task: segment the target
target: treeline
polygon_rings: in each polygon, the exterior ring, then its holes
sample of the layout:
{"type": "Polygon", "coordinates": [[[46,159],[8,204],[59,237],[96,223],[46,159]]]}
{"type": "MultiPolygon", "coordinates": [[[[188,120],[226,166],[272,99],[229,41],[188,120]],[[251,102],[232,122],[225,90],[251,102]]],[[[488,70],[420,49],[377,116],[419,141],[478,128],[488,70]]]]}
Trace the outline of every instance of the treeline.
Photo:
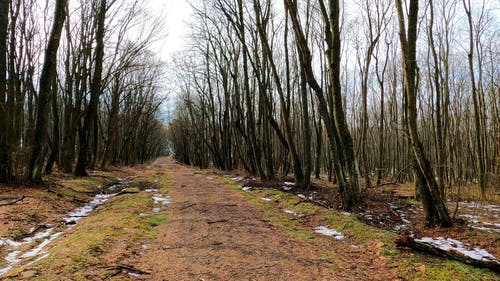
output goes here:
{"type": "Polygon", "coordinates": [[[345,208],[351,208],[359,199],[361,189],[387,182],[402,182],[416,180],[426,201],[428,220],[449,226],[450,221],[446,210],[436,210],[435,206],[442,205],[447,187],[474,182],[485,192],[487,187],[497,185],[499,180],[500,97],[499,86],[498,22],[494,15],[495,4],[488,1],[479,2],[434,0],[420,1],[361,0],[341,2],[337,0],[276,1],[266,0],[211,0],[194,2],[196,12],[192,21],[192,47],[179,58],[180,101],[174,118],[169,125],[169,140],[174,155],[180,161],[202,167],[214,166],[224,170],[241,168],[264,179],[293,174],[298,184],[305,188],[309,187],[311,175],[317,178],[325,176],[339,184],[345,208]]]}
{"type": "Polygon", "coordinates": [[[51,173],[55,165],[63,172],[83,176],[87,174],[87,169],[104,168],[111,165],[139,163],[164,153],[166,149],[165,140],[166,129],[158,119],[161,104],[164,98],[161,94],[164,74],[164,64],[150,50],[152,44],[158,37],[162,22],[150,15],[141,1],[116,0],[68,1],[5,0],[0,3],[0,89],[0,183],[22,181],[41,182],[43,174],[51,173]]]}

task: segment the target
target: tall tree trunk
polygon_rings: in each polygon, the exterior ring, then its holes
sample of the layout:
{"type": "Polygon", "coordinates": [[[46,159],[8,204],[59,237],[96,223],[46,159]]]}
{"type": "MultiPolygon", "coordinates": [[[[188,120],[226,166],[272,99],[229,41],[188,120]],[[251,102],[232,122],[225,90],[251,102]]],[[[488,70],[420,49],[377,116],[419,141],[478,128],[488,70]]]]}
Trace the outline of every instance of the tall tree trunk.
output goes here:
{"type": "Polygon", "coordinates": [[[60,41],[62,29],[65,21],[66,5],[67,0],[56,0],[55,13],[52,30],[50,35],[49,40],[45,54],[44,64],[40,78],[40,86],[38,100],[36,121],[32,141],[32,149],[29,164],[29,179],[33,182],[41,182],[42,168],[45,156],[44,158],[43,148],[46,144],[47,130],[47,107],[52,91],[53,78],[57,75],[57,53],[60,41]]]}
{"type": "Polygon", "coordinates": [[[285,9],[286,9],[290,16],[296,38],[295,38],[300,60],[301,66],[304,70],[305,77],[307,82],[314,92],[318,100],[319,112],[325,124],[327,132],[333,160],[333,166],[338,183],[340,187],[344,205],[344,208],[349,209],[353,207],[355,201],[346,183],[344,172],[342,165],[342,151],[338,150],[338,136],[339,134],[329,111],[327,100],[325,97],[323,90],[316,80],[312,66],[312,59],[311,52],[308,46],[307,40],[303,32],[298,16],[297,2],[292,0],[284,0],[285,9]]]}
{"type": "Polygon", "coordinates": [[[340,9],[339,0],[329,0],[329,15],[326,9],[323,0],[319,1],[325,23],[329,26],[326,29],[326,40],[328,48],[327,53],[328,53],[329,73],[330,87],[333,97],[333,106],[332,110],[334,118],[335,125],[337,129],[341,147],[341,151],[349,179],[348,186],[344,190],[344,200],[349,209],[360,199],[360,185],[359,180],[357,158],[354,151],[354,145],[346,120],[342,99],[340,79],[340,60],[341,50],[340,27],[340,9]]]}
{"type": "Polygon", "coordinates": [[[434,9],[433,0],[429,1],[430,18],[428,34],[429,38],[429,46],[431,51],[434,65],[434,71],[432,75],[436,96],[435,100],[436,108],[435,107],[436,117],[435,121],[436,127],[435,133],[436,137],[436,149],[437,151],[436,156],[438,165],[437,170],[437,177],[439,189],[443,197],[444,195],[446,158],[446,149],[444,139],[442,109],[442,90],[440,78],[441,76],[441,71],[434,41],[433,29],[434,23],[434,9]]]}
{"type": "Polygon", "coordinates": [[[112,157],[115,151],[118,146],[117,140],[118,120],[119,102],[121,89],[120,88],[119,75],[115,79],[115,83],[111,95],[111,106],[109,116],[108,126],[107,140],[105,144],[104,152],[101,164],[101,169],[105,169],[108,162],[112,157]]]}
{"type": "Polygon", "coordinates": [[[476,129],[475,136],[476,146],[475,154],[478,167],[479,178],[479,182],[481,193],[483,198],[486,198],[486,193],[485,164],[485,158],[483,140],[482,134],[483,134],[481,119],[483,119],[481,112],[480,99],[478,96],[481,94],[478,90],[476,85],[475,76],[473,57],[474,53],[474,36],[473,34],[474,30],[472,18],[471,8],[471,1],[469,0],[466,4],[466,0],[463,0],[464,8],[467,16],[469,32],[469,44],[468,57],[469,69],[471,84],[471,88],[474,112],[474,124],[476,129]]]}
{"type": "Polygon", "coordinates": [[[45,173],[49,175],[52,171],[54,163],[58,161],[59,155],[59,144],[60,140],[59,127],[59,111],[57,101],[57,79],[58,78],[54,77],[53,88],[53,92],[51,97],[52,113],[53,124],[52,133],[52,139],[51,152],[47,164],[45,168],[45,173]]]}
{"type": "Polygon", "coordinates": [[[304,171],[303,182],[299,184],[305,187],[309,187],[312,169],[311,139],[312,135],[311,130],[309,117],[307,83],[304,71],[301,67],[300,74],[300,85],[301,99],[302,113],[302,117],[304,140],[303,144],[304,158],[304,171]]]}
{"type": "Polygon", "coordinates": [[[93,75],[90,89],[91,95],[88,107],[85,114],[84,123],[79,136],[79,149],[78,158],[74,173],[75,176],[88,176],[86,171],[90,132],[92,127],[97,116],[97,111],[98,103],[101,92],[101,84],[103,65],[104,49],[105,21],[107,5],[106,0],[100,0],[100,5],[97,17],[96,44],[95,70],[93,75]]]}
{"type": "MultiPolygon", "coordinates": [[[[420,185],[421,195],[424,197],[422,201],[426,214],[426,218],[430,219],[435,218],[437,223],[444,227],[452,226],[452,222],[448,212],[445,199],[441,194],[429,161],[425,155],[424,148],[418,134],[417,127],[417,108],[416,104],[417,96],[417,70],[416,57],[418,14],[418,0],[410,0],[408,20],[408,31],[406,31],[405,19],[401,0],[395,0],[398,15],[400,39],[403,59],[403,70],[405,98],[406,103],[407,121],[408,132],[410,137],[410,152],[413,159],[413,164],[417,177],[417,185],[420,185]],[[427,213],[436,211],[434,213],[427,213]]],[[[427,221],[428,224],[433,224],[435,221],[427,221]]]]}
{"type": "Polygon", "coordinates": [[[9,148],[7,144],[7,128],[8,126],[7,109],[5,101],[7,92],[7,57],[6,59],[7,51],[8,24],[9,6],[9,0],[0,1],[0,183],[7,183],[10,178],[10,169],[9,148]]]}

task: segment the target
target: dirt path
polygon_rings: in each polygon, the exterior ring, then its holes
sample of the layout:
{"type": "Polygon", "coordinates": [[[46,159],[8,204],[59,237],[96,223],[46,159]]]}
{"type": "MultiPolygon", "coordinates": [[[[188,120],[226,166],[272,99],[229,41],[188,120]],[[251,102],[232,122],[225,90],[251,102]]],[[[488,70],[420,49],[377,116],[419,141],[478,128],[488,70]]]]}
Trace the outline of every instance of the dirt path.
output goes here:
{"type": "MultiPolygon", "coordinates": [[[[25,195],[25,200],[0,208],[0,243],[0,270],[7,268],[0,280],[153,280],[374,280],[499,280],[494,273],[407,250],[396,248],[393,242],[397,236],[393,233],[368,226],[351,214],[327,209],[307,202],[299,195],[268,188],[259,189],[243,192],[234,181],[222,178],[209,170],[200,170],[174,163],[171,159],[161,158],[149,165],[121,168],[111,171],[97,171],[87,178],[74,178],[70,176],[54,177],[55,183],[47,189],[19,188],[4,189],[3,193],[7,198],[25,195]],[[75,224],[67,225],[65,218],[86,206],[107,189],[117,192],[101,205],[91,210],[75,224]],[[342,232],[340,240],[313,232],[319,225],[342,232]],[[44,237],[46,232],[57,236],[44,237]]],[[[436,235],[445,236],[444,230],[438,229],[436,235]]]]}
{"type": "Polygon", "coordinates": [[[362,253],[351,248],[348,241],[335,241],[330,237],[320,238],[321,247],[290,238],[284,231],[267,220],[260,209],[251,205],[244,197],[226,186],[218,180],[187,167],[176,164],[167,159],[162,159],[156,166],[165,167],[169,176],[175,181],[175,186],[169,194],[173,201],[167,211],[170,218],[166,224],[159,227],[159,239],[153,241],[141,255],[131,263],[152,273],[147,280],[361,280],[360,276],[368,277],[369,280],[389,280],[393,279],[388,269],[375,265],[370,253],[362,253]],[[320,258],[320,253],[328,252],[331,258],[327,260],[320,258]],[[358,261],[362,254],[364,262],[358,261]]]}

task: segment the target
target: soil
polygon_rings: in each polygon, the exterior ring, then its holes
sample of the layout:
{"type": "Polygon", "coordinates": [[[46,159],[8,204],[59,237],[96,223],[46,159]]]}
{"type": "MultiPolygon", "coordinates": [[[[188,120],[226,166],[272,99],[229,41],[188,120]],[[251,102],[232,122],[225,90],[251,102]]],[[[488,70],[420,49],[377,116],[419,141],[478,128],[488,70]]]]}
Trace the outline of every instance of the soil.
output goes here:
{"type": "MultiPolygon", "coordinates": [[[[500,232],[500,208],[497,201],[477,202],[460,201],[457,208],[457,202],[448,201],[448,207],[450,214],[453,218],[454,225],[448,228],[432,227],[427,226],[424,217],[423,210],[420,203],[416,201],[414,194],[414,187],[409,185],[389,184],[379,188],[368,189],[363,192],[363,203],[355,207],[352,212],[356,218],[368,225],[393,232],[402,235],[411,235],[417,238],[428,237],[445,237],[455,239],[463,242],[470,248],[483,248],[496,257],[500,257],[500,240],[498,236],[500,232]],[[474,227],[484,228],[482,230],[474,227]]],[[[276,189],[286,192],[307,197],[306,201],[311,202],[317,205],[342,211],[340,194],[334,189],[326,186],[326,182],[316,181],[309,190],[299,190],[295,189],[284,191],[282,182],[262,182],[255,180],[246,180],[244,185],[262,189],[276,189]]]]}
{"type": "MultiPolygon", "coordinates": [[[[348,234],[344,241],[313,233],[312,229],[322,223],[313,213],[302,217],[293,217],[293,220],[312,233],[314,239],[301,239],[290,234],[289,229],[278,223],[263,208],[245,196],[245,194],[234,190],[233,185],[221,179],[218,171],[200,170],[177,163],[169,158],[162,158],[149,165],[140,165],[133,168],[122,168],[108,174],[95,173],[90,179],[100,177],[99,186],[78,191],[81,179],[67,178],[74,181],[61,184],[67,176],[57,174],[48,180],[53,183],[44,187],[11,187],[2,189],[2,198],[25,198],[11,205],[0,206],[0,237],[19,240],[36,231],[37,226],[61,224],[61,217],[80,206],[97,192],[100,186],[113,183],[117,177],[134,177],[134,186],[138,190],[124,196],[117,196],[71,228],[60,226],[63,236],[48,247],[52,261],[46,261],[48,263],[24,267],[6,280],[403,280],[399,263],[402,262],[380,252],[391,249],[379,241],[368,241],[358,245],[348,234]],[[169,185],[166,194],[172,202],[155,215],[152,211],[151,195],[148,189],[162,190],[162,185],[169,185]],[[102,241],[85,245],[79,253],[90,257],[77,257],[69,245],[84,236],[100,241],[101,237],[85,236],[86,234],[108,231],[111,234],[102,238],[102,241]],[[148,218],[156,216],[158,222],[139,221],[145,214],[148,218]],[[125,225],[116,218],[142,223],[125,225]],[[147,229],[154,237],[136,234],[147,229]],[[158,179],[167,175],[168,184],[158,179]],[[106,218],[104,214],[113,214],[115,217],[106,218]],[[70,270],[70,277],[61,277],[70,270]]],[[[374,189],[366,192],[365,203],[351,213],[364,223],[403,234],[414,233],[416,237],[431,236],[445,236],[463,241],[474,247],[482,247],[494,255],[500,256],[498,235],[472,229],[466,223],[458,223],[451,229],[428,229],[423,227],[422,212],[418,206],[411,203],[411,196],[397,194],[397,186],[384,188],[383,192],[374,189]],[[409,220],[406,227],[394,230],[409,220]]],[[[301,196],[304,202],[311,202],[327,208],[340,209],[338,193],[324,184],[317,183],[309,190],[287,189],[286,192],[301,196]]],[[[245,186],[268,190],[284,190],[282,182],[261,182],[254,179],[243,181],[245,186]]],[[[266,202],[268,208],[278,208],[277,212],[283,214],[279,202],[266,202]]],[[[488,221],[498,223],[498,213],[488,213],[488,221]]],[[[442,260],[425,256],[427,264],[440,264],[442,260]]],[[[425,274],[423,264],[410,270],[425,274]]],[[[464,207],[457,214],[470,214],[471,210],[464,207]]],[[[5,256],[7,250],[0,246],[0,255],[5,256]]],[[[237,175],[224,175],[225,177],[236,177],[237,175]]]]}
{"type": "Polygon", "coordinates": [[[170,193],[173,202],[168,209],[172,219],[166,224],[159,227],[159,239],[153,241],[143,253],[129,261],[138,268],[151,273],[147,280],[359,280],[359,276],[370,276],[369,280],[394,280],[396,276],[378,257],[375,253],[363,252],[351,248],[347,241],[335,241],[330,238],[321,238],[313,244],[300,241],[292,238],[263,216],[263,212],[249,203],[239,194],[230,189],[222,182],[188,167],[177,164],[164,158],[157,165],[167,168],[169,176],[175,181],[175,187],[170,193]],[[318,253],[326,252],[334,258],[330,260],[320,259],[318,253]],[[343,269],[335,272],[332,268],[343,269]]]}

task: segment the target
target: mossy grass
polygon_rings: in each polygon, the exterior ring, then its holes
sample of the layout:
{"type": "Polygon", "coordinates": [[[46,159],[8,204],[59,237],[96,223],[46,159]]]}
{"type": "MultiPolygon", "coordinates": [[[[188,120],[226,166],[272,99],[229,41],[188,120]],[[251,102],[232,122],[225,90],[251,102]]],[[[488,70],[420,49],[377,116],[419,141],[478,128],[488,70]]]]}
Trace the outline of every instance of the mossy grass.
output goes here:
{"type": "MultiPolygon", "coordinates": [[[[100,272],[96,269],[96,265],[102,265],[103,259],[113,260],[112,253],[118,249],[125,248],[129,245],[136,245],[157,237],[158,233],[156,226],[168,223],[169,216],[165,210],[159,213],[153,213],[154,204],[150,193],[141,191],[137,183],[146,179],[151,181],[155,178],[145,175],[132,179],[129,183],[128,190],[135,193],[118,195],[105,204],[99,207],[89,216],[70,229],[65,229],[65,234],[53,242],[48,248],[49,256],[34,264],[30,268],[42,274],[32,280],[88,280],[88,276],[83,275],[90,269],[104,279],[109,272],[104,269],[100,272]]],[[[103,177],[95,179],[92,176],[84,179],[70,179],[62,183],[61,190],[68,182],[72,189],[80,184],[84,185],[78,191],[86,192],[110,181],[103,177]]],[[[164,195],[171,189],[172,180],[164,174],[158,177],[157,186],[164,195]]],[[[6,280],[15,280],[19,274],[25,268],[19,268],[2,277],[6,280]]]]}
{"type": "MultiPolygon", "coordinates": [[[[354,244],[368,248],[377,248],[378,254],[385,260],[388,267],[396,269],[401,277],[405,280],[498,280],[497,276],[489,270],[476,268],[456,261],[452,261],[408,250],[397,248],[394,243],[397,234],[367,225],[355,218],[337,210],[329,210],[307,202],[302,202],[298,196],[288,193],[273,189],[253,189],[249,192],[244,191],[238,186],[242,184],[221,176],[221,181],[225,183],[232,189],[237,191],[254,204],[265,212],[266,217],[284,229],[290,236],[306,242],[311,242],[318,236],[311,227],[306,226],[292,216],[283,213],[284,209],[293,211],[298,214],[312,215],[316,224],[327,226],[341,232],[354,244]],[[268,198],[272,201],[265,201],[260,198],[268,198]]],[[[330,256],[323,252],[318,255],[319,259],[328,260],[330,256]]],[[[339,269],[332,266],[331,271],[338,271],[339,269]]]]}

